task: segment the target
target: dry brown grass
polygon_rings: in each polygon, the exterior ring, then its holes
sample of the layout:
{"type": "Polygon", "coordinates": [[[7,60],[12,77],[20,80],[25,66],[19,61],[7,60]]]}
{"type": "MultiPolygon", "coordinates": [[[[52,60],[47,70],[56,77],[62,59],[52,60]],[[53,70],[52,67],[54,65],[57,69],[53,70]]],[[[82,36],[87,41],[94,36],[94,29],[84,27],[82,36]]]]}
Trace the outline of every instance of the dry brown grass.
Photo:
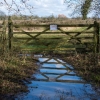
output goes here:
{"type": "Polygon", "coordinates": [[[34,73],[37,68],[37,66],[33,60],[31,59],[33,58],[26,58],[26,59],[22,57],[18,57],[20,56],[14,54],[10,55],[11,56],[5,58],[5,59],[1,57],[0,58],[0,96],[1,94],[4,95],[8,94],[10,95],[24,91],[27,91],[27,87],[25,86],[24,81],[29,82],[28,79],[30,79],[32,74],[34,73]]]}
{"type": "MultiPolygon", "coordinates": [[[[67,19],[61,19],[53,18],[55,19],[50,19],[44,18],[46,19],[40,18],[39,19],[35,19],[23,20],[14,20],[16,19],[13,20],[14,24],[20,24],[18,23],[23,24],[93,24],[95,20],[95,19],[88,19],[84,20],[80,19],[69,19],[71,18],[67,19]]],[[[100,23],[100,20],[98,19],[96,19],[96,20],[100,23]]]]}

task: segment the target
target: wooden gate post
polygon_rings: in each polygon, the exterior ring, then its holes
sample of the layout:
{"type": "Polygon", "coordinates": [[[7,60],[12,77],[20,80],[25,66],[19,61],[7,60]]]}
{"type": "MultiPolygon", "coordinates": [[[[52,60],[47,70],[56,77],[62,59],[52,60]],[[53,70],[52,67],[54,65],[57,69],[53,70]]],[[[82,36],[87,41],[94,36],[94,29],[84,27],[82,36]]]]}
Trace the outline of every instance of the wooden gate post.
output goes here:
{"type": "Polygon", "coordinates": [[[99,59],[100,53],[100,38],[99,25],[100,24],[95,21],[94,22],[94,36],[95,48],[95,54],[97,54],[97,60],[99,64],[100,62],[100,57],[99,59]]]}
{"type": "Polygon", "coordinates": [[[97,24],[97,47],[98,59],[98,63],[100,66],[100,30],[99,27],[100,29],[100,24],[98,22],[97,24]]]}
{"type": "Polygon", "coordinates": [[[10,51],[12,47],[12,43],[13,31],[13,24],[11,18],[11,16],[9,16],[8,21],[8,36],[9,42],[8,41],[9,49],[10,51]]]}

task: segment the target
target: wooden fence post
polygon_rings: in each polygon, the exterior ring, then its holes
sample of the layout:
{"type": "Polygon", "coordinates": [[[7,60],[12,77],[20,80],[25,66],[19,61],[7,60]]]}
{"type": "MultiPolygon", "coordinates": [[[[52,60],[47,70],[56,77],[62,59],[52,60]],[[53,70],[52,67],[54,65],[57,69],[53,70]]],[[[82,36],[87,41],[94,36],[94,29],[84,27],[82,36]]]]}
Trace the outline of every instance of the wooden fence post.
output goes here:
{"type": "Polygon", "coordinates": [[[99,64],[100,62],[100,58],[99,60],[100,52],[100,37],[99,26],[99,22],[98,24],[95,20],[94,23],[94,37],[95,47],[94,51],[96,55],[97,53],[97,60],[99,64]]]}
{"type": "Polygon", "coordinates": [[[10,51],[12,47],[12,43],[13,31],[13,24],[11,18],[11,16],[9,16],[8,21],[8,36],[9,42],[8,41],[9,49],[10,51]]]}
{"type": "Polygon", "coordinates": [[[2,24],[3,25],[2,30],[1,38],[2,48],[2,53],[4,53],[6,49],[6,23],[5,18],[2,24]]]}

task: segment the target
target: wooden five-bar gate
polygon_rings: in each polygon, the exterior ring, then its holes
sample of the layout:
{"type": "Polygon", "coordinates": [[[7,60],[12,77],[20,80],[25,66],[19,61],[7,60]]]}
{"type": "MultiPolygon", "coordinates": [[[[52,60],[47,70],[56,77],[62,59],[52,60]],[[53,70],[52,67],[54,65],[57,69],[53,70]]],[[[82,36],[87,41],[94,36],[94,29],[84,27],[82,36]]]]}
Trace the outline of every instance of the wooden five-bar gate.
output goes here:
{"type": "MultiPolygon", "coordinates": [[[[70,25],[66,23],[67,24],[40,24],[42,25],[34,24],[14,24],[10,17],[9,16],[8,23],[8,24],[3,23],[3,25],[1,25],[2,30],[1,33],[3,50],[5,49],[4,45],[8,45],[9,50],[11,50],[13,46],[12,42],[13,42],[15,39],[17,43],[20,40],[18,39],[25,40],[26,40],[24,44],[26,44],[32,40],[38,40],[38,41],[42,39],[48,39],[46,40],[52,39],[56,41],[62,41],[58,43],[61,44],[62,42],[62,45],[66,44],[65,46],[65,48],[67,48],[62,50],[65,50],[67,53],[67,50],[71,51],[71,50],[75,49],[73,50],[79,51],[79,52],[83,50],[83,51],[88,52],[90,51],[96,53],[100,53],[100,39],[99,24],[95,20],[93,24],[70,24],[70,25]],[[56,36],[51,37],[49,36],[51,34],[56,36]],[[71,27],[73,30],[69,30],[71,27]],[[64,44],[63,44],[62,40],[63,41],[64,39],[64,44]],[[26,35],[24,38],[23,35],[26,35]],[[69,48],[73,48],[74,49],[69,49],[69,48]],[[78,29],[77,31],[74,30],[78,29]],[[80,27],[82,29],[79,29],[80,27]],[[43,35],[45,36],[40,36],[43,35]],[[7,27],[8,25],[8,29],[7,27]],[[29,30],[26,30],[27,29],[29,30]],[[8,42],[5,42],[6,41],[8,42]]],[[[51,50],[55,50],[54,49],[53,47],[49,49],[51,49],[51,50]]],[[[61,47],[64,47],[64,46],[61,46],[60,49],[56,49],[59,50],[61,50],[61,47]]],[[[53,43],[50,44],[53,45],[53,43]]],[[[28,50],[27,47],[26,50],[28,50]]],[[[57,45],[56,46],[57,48],[57,45]]],[[[48,46],[47,47],[48,49],[48,46]]]]}

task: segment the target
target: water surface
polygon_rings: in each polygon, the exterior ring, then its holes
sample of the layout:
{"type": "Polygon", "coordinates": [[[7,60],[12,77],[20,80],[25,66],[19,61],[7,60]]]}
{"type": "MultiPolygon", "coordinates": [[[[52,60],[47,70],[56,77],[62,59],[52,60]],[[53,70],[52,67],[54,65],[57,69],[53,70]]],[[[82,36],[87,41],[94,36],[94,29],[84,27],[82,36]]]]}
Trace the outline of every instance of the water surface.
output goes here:
{"type": "Polygon", "coordinates": [[[39,63],[38,64],[40,67],[39,71],[35,74],[33,75],[35,78],[35,80],[31,80],[31,84],[27,84],[29,92],[28,93],[24,93],[21,95],[17,96],[16,100],[100,100],[99,98],[100,98],[99,94],[96,92],[95,91],[90,84],[89,84],[75,73],[74,70],[73,66],[72,66],[65,62],[59,59],[55,58],[44,57],[44,59],[41,55],[41,57],[38,56],[39,63]]]}

